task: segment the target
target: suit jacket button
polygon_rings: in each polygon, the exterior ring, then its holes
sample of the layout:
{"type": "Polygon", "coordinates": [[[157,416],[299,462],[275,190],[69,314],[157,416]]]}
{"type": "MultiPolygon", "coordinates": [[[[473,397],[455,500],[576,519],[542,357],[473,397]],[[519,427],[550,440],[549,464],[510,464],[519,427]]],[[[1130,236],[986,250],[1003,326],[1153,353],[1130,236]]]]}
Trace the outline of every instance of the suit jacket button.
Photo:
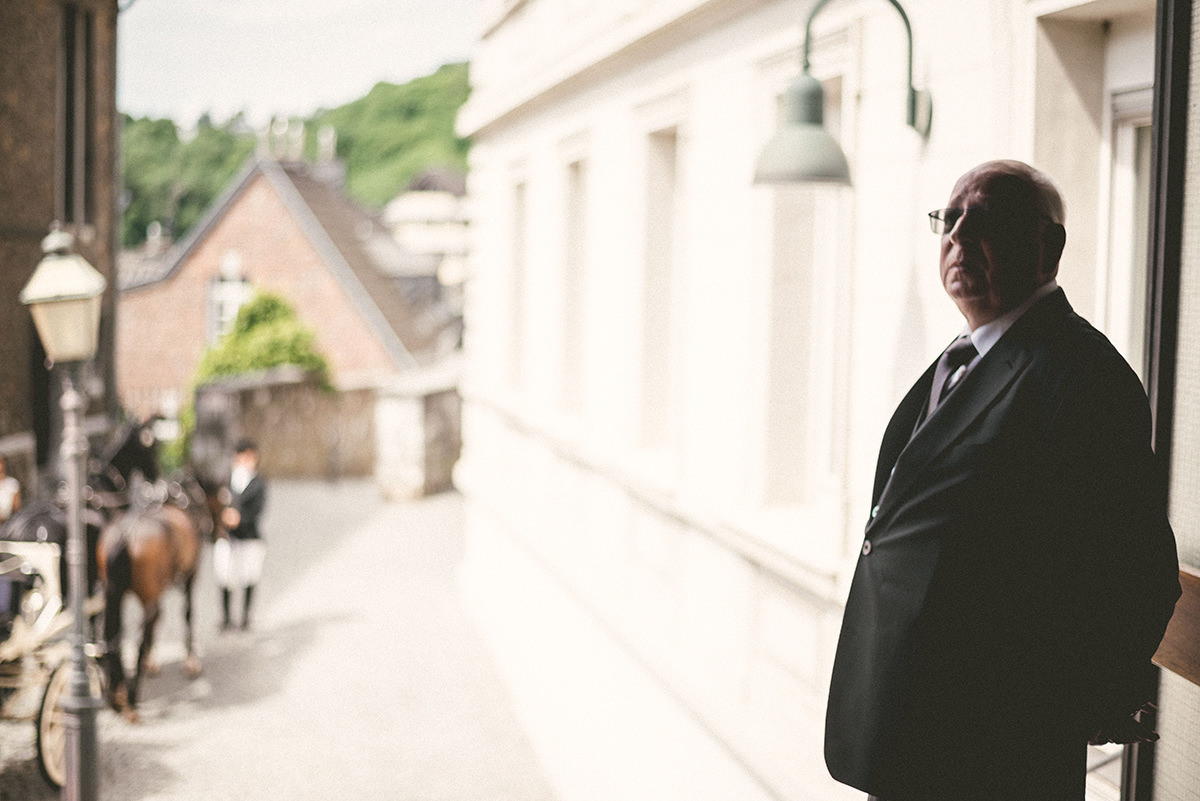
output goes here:
{"type": "Polygon", "coordinates": [[[870,511],[870,516],[872,520],[877,517],[879,510],[879,506],[875,505],[870,511]]]}
{"type": "Polygon", "coordinates": [[[863,556],[869,555],[871,553],[872,547],[870,540],[864,540],[862,547],[861,552],[863,556]]]}

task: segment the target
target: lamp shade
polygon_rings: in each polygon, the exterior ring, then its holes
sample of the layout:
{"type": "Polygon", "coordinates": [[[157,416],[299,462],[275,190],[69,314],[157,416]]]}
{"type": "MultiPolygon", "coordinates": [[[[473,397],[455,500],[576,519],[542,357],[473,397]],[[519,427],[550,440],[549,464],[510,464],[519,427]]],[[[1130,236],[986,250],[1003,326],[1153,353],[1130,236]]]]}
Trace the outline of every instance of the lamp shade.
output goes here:
{"type": "Polygon", "coordinates": [[[97,348],[102,296],[107,284],[103,276],[79,255],[68,252],[74,240],[68,232],[54,231],[41,243],[45,254],[19,296],[22,303],[28,306],[47,356],[54,362],[83,361],[93,356],[97,348]]]}
{"type": "Polygon", "coordinates": [[[849,166],[842,149],[823,125],[824,92],[820,82],[805,71],[789,87],[785,95],[785,109],[783,125],[767,143],[758,159],[754,179],[754,183],[805,183],[810,182],[844,184],[850,184],[849,166]]]}

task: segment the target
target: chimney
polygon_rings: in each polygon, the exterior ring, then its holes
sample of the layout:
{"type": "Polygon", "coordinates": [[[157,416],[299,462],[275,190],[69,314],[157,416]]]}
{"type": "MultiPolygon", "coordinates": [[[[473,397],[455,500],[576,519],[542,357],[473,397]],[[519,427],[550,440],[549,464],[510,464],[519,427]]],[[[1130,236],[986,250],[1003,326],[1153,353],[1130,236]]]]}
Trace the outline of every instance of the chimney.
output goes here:
{"type": "Polygon", "coordinates": [[[270,136],[269,147],[271,156],[278,160],[286,157],[286,139],[289,127],[289,121],[285,118],[273,118],[270,127],[270,136]]]}
{"type": "Polygon", "coordinates": [[[298,162],[303,160],[304,156],[305,134],[305,126],[302,121],[288,122],[286,152],[288,160],[298,162]]]}
{"type": "Polygon", "coordinates": [[[324,164],[332,162],[336,159],[337,133],[335,128],[330,125],[322,125],[318,131],[318,147],[317,160],[318,164],[324,164]]]}
{"type": "Polygon", "coordinates": [[[335,129],[329,125],[324,125],[319,128],[317,136],[317,160],[310,173],[316,178],[339,189],[344,187],[346,175],[346,168],[345,163],[337,158],[336,151],[337,135],[335,129]]]}

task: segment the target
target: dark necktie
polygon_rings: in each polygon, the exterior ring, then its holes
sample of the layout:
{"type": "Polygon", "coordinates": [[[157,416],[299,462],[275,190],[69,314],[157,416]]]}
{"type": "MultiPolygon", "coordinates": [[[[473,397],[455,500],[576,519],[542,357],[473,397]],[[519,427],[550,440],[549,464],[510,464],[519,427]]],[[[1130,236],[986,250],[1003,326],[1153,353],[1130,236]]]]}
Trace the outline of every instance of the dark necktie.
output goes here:
{"type": "Polygon", "coordinates": [[[961,379],[965,372],[965,368],[978,353],[969,336],[965,335],[955,340],[942,354],[935,369],[934,379],[927,413],[931,413],[941,400],[961,379]]]}

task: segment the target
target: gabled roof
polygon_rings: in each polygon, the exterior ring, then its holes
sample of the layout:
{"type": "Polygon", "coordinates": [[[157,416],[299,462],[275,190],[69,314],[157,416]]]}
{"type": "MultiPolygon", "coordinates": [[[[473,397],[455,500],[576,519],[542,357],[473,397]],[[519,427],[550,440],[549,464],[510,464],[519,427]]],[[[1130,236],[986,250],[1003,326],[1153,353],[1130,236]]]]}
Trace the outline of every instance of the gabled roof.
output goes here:
{"type": "Polygon", "coordinates": [[[259,170],[258,158],[251,158],[199,221],[190,229],[188,236],[176,243],[160,256],[139,257],[123,254],[118,279],[118,291],[129,291],[164,281],[172,276],[224,215],[233,202],[239,197],[259,170]]]}
{"type": "Polygon", "coordinates": [[[409,369],[437,351],[445,319],[435,309],[417,309],[409,301],[395,276],[412,274],[412,256],[404,251],[380,221],[349,199],[335,182],[320,174],[321,168],[297,162],[280,162],[270,158],[253,157],[187,236],[158,259],[131,257],[124,258],[118,282],[122,293],[168,280],[184,263],[258,175],[263,175],[271,184],[313,246],[371,328],[376,332],[398,368],[409,369]]]}

